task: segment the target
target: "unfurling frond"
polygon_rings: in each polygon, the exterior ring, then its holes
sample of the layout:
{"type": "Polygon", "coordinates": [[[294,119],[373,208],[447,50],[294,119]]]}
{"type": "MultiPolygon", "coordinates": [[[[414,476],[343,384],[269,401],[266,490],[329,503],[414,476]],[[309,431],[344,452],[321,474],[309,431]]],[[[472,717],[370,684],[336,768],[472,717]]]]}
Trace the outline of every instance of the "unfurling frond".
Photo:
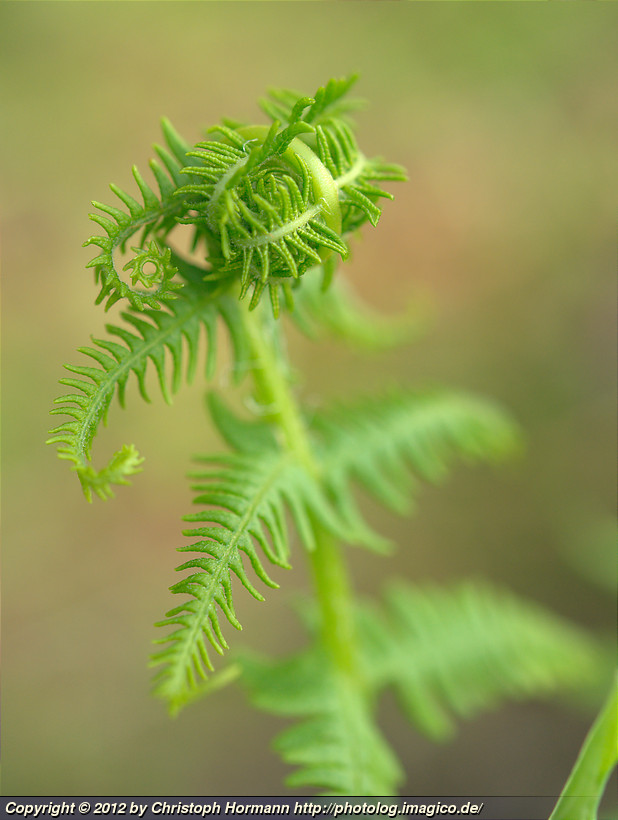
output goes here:
{"type": "Polygon", "coordinates": [[[375,227],[381,214],[381,209],[376,202],[381,198],[393,199],[393,195],[372,184],[379,181],[404,181],[408,178],[404,169],[398,165],[385,163],[378,159],[368,159],[361,152],[350,128],[341,120],[336,120],[316,128],[316,152],[324,165],[331,174],[340,193],[340,203],[342,218],[342,232],[347,234],[361,227],[367,220],[375,227]]]}
{"type": "Polygon", "coordinates": [[[392,199],[392,195],[376,187],[373,183],[377,181],[405,181],[407,177],[404,169],[398,165],[385,163],[378,159],[367,159],[361,152],[351,129],[342,115],[345,111],[360,107],[358,101],[346,99],[347,93],[356,80],[355,75],[341,80],[331,80],[325,87],[318,89],[314,98],[301,98],[293,92],[287,91],[271,92],[271,99],[261,101],[261,107],[274,122],[282,121],[291,124],[306,123],[312,126],[309,134],[304,134],[303,139],[313,150],[332,177],[339,191],[342,220],[342,233],[346,234],[355,230],[368,220],[375,226],[380,216],[380,209],[376,201],[381,197],[392,199]]]}
{"type": "Polygon", "coordinates": [[[152,240],[147,248],[133,247],[135,256],[126,263],[123,270],[131,270],[131,279],[134,286],[138,281],[145,287],[156,287],[167,294],[165,298],[172,298],[172,291],[182,288],[182,283],[171,281],[177,270],[171,263],[171,251],[168,247],[164,252],[160,249],[155,240],[152,240]],[[154,270],[145,271],[146,265],[151,266],[154,270]]]}
{"type": "Polygon", "coordinates": [[[268,287],[274,312],[278,314],[281,288],[288,305],[292,302],[291,286],[310,268],[320,264],[336,253],[344,259],[349,252],[344,236],[368,221],[376,225],[380,212],[377,201],[380,197],[393,198],[373,183],[406,179],[401,167],[364,158],[349,127],[334,114],[344,106],[343,98],[354,80],[350,79],[332,82],[317,91],[313,98],[293,95],[288,91],[264,107],[269,116],[279,111],[271,126],[246,126],[228,122],[212,129],[215,139],[198,143],[187,155],[200,161],[181,169],[193,179],[178,190],[187,211],[179,220],[207,233],[218,245],[218,255],[213,275],[220,279],[241,278],[243,296],[252,287],[251,307],[255,307],[268,287]]]}
{"type": "Polygon", "coordinates": [[[356,682],[334,671],[327,656],[315,647],[290,658],[275,661],[265,660],[252,655],[241,655],[242,680],[257,707],[279,715],[302,718],[302,722],[289,728],[276,738],[274,746],[285,762],[300,768],[286,779],[289,788],[312,786],[329,795],[392,795],[403,778],[403,773],[392,751],[376,727],[369,703],[356,682]]]}
{"type": "MultiPolygon", "coordinates": [[[[209,414],[232,453],[199,458],[193,477],[195,511],[187,517],[179,580],[169,588],[178,602],[156,626],[164,628],[150,663],[156,670],[153,690],[173,712],[241,675],[259,707],[300,720],[275,741],[283,760],[297,768],[288,780],[290,787],[314,787],[332,795],[380,796],[393,794],[404,775],[378,728],[374,714],[381,689],[394,688],[412,722],[435,740],[449,735],[456,718],[471,716],[507,698],[538,696],[597,677],[596,648],[574,628],[522,601],[483,584],[446,590],[391,587],[381,608],[354,603],[339,543],[385,550],[390,544],[369,528],[353,494],[364,489],[394,511],[407,512],[418,480],[440,481],[456,461],[492,461],[518,450],[518,432],[512,421],[490,402],[459,393],[435,390],[404,391],[322,411],[302,410],[293,393],[291,372],[279,328],[259,303],[268,292],[275,320],[283,303],[301,330],[314,337],[324,332],[367,349],[383,349],[408,339],[422,316],[385,320],[361,305],[345,282],[333,280],[338,260],[348,257],[350,236],[366,223],[378,224],[381,199],[392,199],[381,183],[406,179],[405,169],[362,154],[347,114],[358,104],[347,97],[356,77],[330,81],[310,98],[288,91],[271,92],[261,106],[272,123],[254,126],[225,119],[191,147],[163,120],[164,144],[151,164],[157,192],[133,169],[141,201],[112,184],[122,208],[93,202],[98,212],[90,217],[103,231],[83,244],[97,246],[97,256],[89,262],[106,309],[122,298],[130,304],[122,326],[106,325],[109,336],[80,349],[88,364],[66,365],[65,391],[51,412],[68,418],[49,433],[60,454],[76,471],[88,501],[94,494],[104,499],[141,470],[142,459],[133,445],[125,445],[98,471],[91,463],[92,442],[116,395],[122,407],[130,374],[147,402],[147,377],[153,366],[163,398],[168,403],[184,377],[193,379],[201,336],[207,336],[206,380],[214,375],[220,324],[229,331],[233,374],[252,376],[254,419],[239,420],[215,393],[208,393],[209,414]],[[312,642],[304,652],[273,663],[249,656],[211,676],[214,654],[224,655],[228,628],[242,629],[232,593],[241,585],[256,601],[264,600],[260,586],[275,588],[274,569],[290,567],[292,528],[310,555],[317,605],[306,613],[312,642]],[[192,262],[178,254],[180,225],[192,231],[192,262]]],[[[598,773],[606,746],[604,738],[580,771],[598,773]]]]}
{"type": "Polygon", "coordinates": [[[264,289],[269,286],[274,309],[277,313],[279,285],[282,280],[297,280],[308,268],[319,264],[332,251],[346,257],[349,251],[341,235],[341,219],[337,191],[332,180],[316,156],[301,139],[298,123],[279,130],[276,123],[272,128],[253,126],[234,130],[223,126],[216,129],[227,142],[211,141],[199,143],[189,156],[199,158],[200,166],[189,166],[183,170],[201,181],[179,189],[179,195],[186,199],[192,211],[183,221],[199,226],[204,224],[220,241],[223,263],[217,275],[241,279],[242,295],[253,286],[252,306],[256,306],[264,289]]]}
{"type": "MultiPolygon", "coordinates": [[[[301,118],[316,125],[334,118],[345,117],[346,112],[362,108],[365,103],[361,100],[347,97],[348,92],[358,79],[358,75],[352,75],[346,78],[329,80],[327,84],[316,92],[314,99],[310,99],[311,107],[304,111],[301,118]]],[[[260,108],[274,121],[289,123],[296,121],[299,115],[298,108],[298,101],[301,97],[300,93],[287,89],[270,89],[267,98],[260,100],[260,108]]]]}
{"type": "Polygon", "coordinates": [[[454,718],[470,718],[509,699],[542,698],[561,690],[572,689],[596,682],[603,667],[603,656],[593,641],[580,630],[536,605],[488,584],[464,583],[452,588],[426,587],[417,588],[397,582],[386,591],[384,611],[369,606],[360,611],[359,634],[362,640],[366,674],[375,690],[393,685],[405,712],[415,726],[435,740],[446,739],[455,730],[454,718]]]}
{"type": "Polygon", "coordinates": [[[424,392],[394,392],[385,399],[370,399],[350,406],[342,404],[313,418],[312,425],[320,440],[318,454],[324,483],[341,518],[347,522],[350,533],[364,533],[361,539],[366,541],[367,531],[353,498],[352,482],[358,482],[388,507],[398,512],[408,511],[413,493],[415,476],[434,482],[444,478],[453,459],[457,457],[467,461],[494,461],[512,453],[518,447],[518,432],[512,421],[493,404],[465,394],[436,390],[424,392]]]}
{"type": "Polygon", "coordinates": [[[280,567],[289,567],[289,537],[285,512],[290,511],[297,530],[307,549],[314,549],[314,534],[312,522],[316,521],[341,538],[344,532],[319,486],[289,454],[275,446],[251,452],[204,458],[205,468],[191,475],[197,482],[195,503],[205,508],[184,518],[195,526],[183,533],[189,537],[200,539],[179,549],[198,556],[180,565],[179,570],[196,570],[170,588],[174,592],[193,597],[170,611],[158,626],[174,625],[177,629],[158,642],[169,644],[153,657],[154,665],[164,665],[156,677],[155,692],[167,700],[173,712],[190,699],[212,665],[207,649],[207,642],[220,654],[227,645],[220,627],[219,618],[221,611],[234,628],[240,629],[232,601],[231,576],[235,575],[254,598],[264,600],[249,579],[243,557],[247,559],[254,572],[266,586],[277,587],[264,570],[263,558],[280,567]]]}
{"type": "Polygon", "coordinates": [[[125,446],[113,456],[106,466],[97,471],[91,464],[91,445],[100,424],[105,423],[112,398],[117,394],[120,405],[124,406],[126,387],[131,372],[135,375],[141,396],[149,402],[145,380],[149,360],[154,365],[163,397],[167,403],[180,385],[184,358],[186,362],[187,380],[191,380],[196,367],[201,327],[205,327],[208,342],[207,363],[208,375],[212,375],[216,359],[217,321],[220,316],[228,327],[234,346],[237,373],[246,372],[246,344],[236,317],[238,306],[236,301],[225,295],[214,299],[207,290],[196,294],[189,285],[184,292],[170,307],[170,312],[147,310],[138,313],[122,313],[124,320],[131,328],[107,325],[107,331],[119,340],[93,339],[93,346],[79,348],[80,352],[94,360],[94,365],[64,365],[76,377],[60,379],[60,383],[71,388],[71,392],[56,399],[51,414],[70,416],[68,420],[51,430],[48,443],[57,443],[59,456],[72,462],[80,480],[86,498],[90,501],[93,493],[104,499],[112,495],[111,484],[127,484],[129,476],[139,471],[138,466],[141,461],[134,446],[125,446]],[[167,374],[166,349],[171,356],[170,375],[167,374]]]}
{"type": "Polygon", "coordinates": [[[166,147],[155,146],[159,161],[151,160],[151,168],[159,189],[156,194],[134,166],[133,173],[143,202],[113,184],[111,188],[124,208],[92,202],[99,212],[90,216],[105,232],[89,238],[84,245],[97,245],[101,252],[89,262],[100,288],[97,303],[106,300],[106,308],[125,297],[134,310],[159,309],[163,303],[175,298],[181,285],[169,256],[168,236],[179,223],[194,226],[193,249],[203,243],[209,267],[207,278],[225,285],[241,281],[241,297],[251,289],[251,308],[268,291],[275,316],[279,314],[281,293],[287,306],[293,305],[292,286],[309,268],[324,263],[333,253],[345,258],[349,252],[345,236],[367,221],[376,224],[380,211],[376,201],[381,197],[393,198],[373,183],[406,178],[401,167],[364,158],[347,123],[336,114],[355,106],[344,99],[355,78],[333,80],[310,97],[284,93],[265,108],[269,115],[280,109],[281,117],[267,125],[240,125],[227,121],[209,130],[213,137],[191,148],[165,119],[162,124],[166,147]],[[126,250],[127,242],[139,233],[139,239],[130,246],[134,254],[120,270],[118,255],[126,250]]]}
{"type": "Polygon", "coordinates": [[[183,201],[176,193],[178,188],[191,180],[180,171],[185,162],[185,154],[190,148],[175,131],[167,120],[162,120],[162,128],[167,148],[155,146],[155,150],[165,169],[155,160],[151,160],[150,166],[159,188],[158,195],[144,180],[137,168],[133,166],[133,175],[141,194],[143,204],[116,185],[110,185],[111,190],[121,201],[127,210],[93,201],[93,205],[106,216],[91,213],[90,218],[104,229],[106,235],[91,236],[83,245],[97,245],[101,252],[88,263],[87,267],[94,267],[96,281],[100,286],[97,304],[106,300],[106,309],[122,298],[126,298],[135,310],[160,309],[162,303],[175,298],[181,282],[171,280],[176,271],[170,260],[169,250],[159,246],[157,238],[163,247],[166,236],[177,225],[177,217],[183,213],[183,201]],[[132,269],[132,287],[127,284],[118,268],[117,254],[125,250],[126,242],[141,230],[139,246],[132,249],[135,256],[124,266],[124,270],[132,269]],[[147,262],[154,267],[154,272],[146,274],[143,267],[147,262]],[[138,281],[147,289],[134,289],[138,281]],[[148,237],[153,237],[147,250],[145,246],[148,237]]]}

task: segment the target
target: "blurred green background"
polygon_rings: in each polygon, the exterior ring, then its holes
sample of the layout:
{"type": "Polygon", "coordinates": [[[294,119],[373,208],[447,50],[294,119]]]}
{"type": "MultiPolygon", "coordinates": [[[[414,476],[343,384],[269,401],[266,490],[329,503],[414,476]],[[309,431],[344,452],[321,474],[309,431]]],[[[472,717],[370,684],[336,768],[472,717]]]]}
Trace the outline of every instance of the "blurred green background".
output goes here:
{"type": "MultiPolygon", "coordinates": [[[[285,769],[266,747],[283,722],[253,712],[236,689],[226,690],[171,720],[148,694],[147,656],[154,623],[170,607],[182,515],[191,510],[186,474],[190,455],[217,447],[202,415],[203,386],[182,389],[172,409],[158,397],[146,408],[131,387],[126,414],[115,413],[94,451],[99,463],[122,442],[134,442],[146,458],[146,471],[109,503],[85,504],[74,476],[44,443],[63,362],[79,362],[78,348],[119,313],[93,307],[92,274],[83,268],[94,252],[80,245],[95,227],[87,220],[91,199],[113,202],[108,182],[133,190],[132,163],[146,171],[160,116],[167,115],[190,143],[222,117],[261,118],[255,102],[269,86],[288,86],[309,94],[333,75],[361,72],[357,92],[371,102],[359,116],[359,139],[364,151],[406,165],[411,181],[395,187],[377,230],[367,229],[355,248],[347,273],[368,300],[387,312],[420,295],[434,302],[435,321],[428,336],[403,351],[368,359],[330,345],[313,346],[295,335],[290,346],[308,397],[344,397],[394,384],[440,383],[480,391],[508,406],[527,432],[527,454],[518,464],[497,470],[460,468],[444,487],[425,490],[415,519],[400,521],[367,504],[372,521],[401,545],[393,559],[350,551],[357,588],[370,593],[391,575],[442,581],[468,576],[491,578],[610,639],[616,629],[612,571],[601,564],[614,529],[615,469],[615,144],[616,8],[615,4],[251,3],[51,3],[5,3],[0,6],[0,63],[3,217],[4,793],[18,795],[279,794],[285,769]]],[[[516,704],[463,726],[454,744],[438,748],[406,729],[388,699],[379,715],[408,772],[407,794],[549,794],[559,792],[592,716],[557,704],[516,704]]],[[[297,550],[294,571],[275,575],[283,587],[260,606],[246,595],[237,596],[243,643],[277,653],[303,639],[286,608],[293,592],[305,588],[303,557],[297,550]]],[[[216,383],[227,383],[223,365],[216,383]]]]}

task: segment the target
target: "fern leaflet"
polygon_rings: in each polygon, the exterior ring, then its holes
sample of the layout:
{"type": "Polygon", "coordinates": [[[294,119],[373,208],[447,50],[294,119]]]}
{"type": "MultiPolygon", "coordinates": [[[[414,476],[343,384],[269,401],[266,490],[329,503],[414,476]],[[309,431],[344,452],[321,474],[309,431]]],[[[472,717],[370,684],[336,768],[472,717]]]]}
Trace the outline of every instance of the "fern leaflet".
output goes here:
{"type": "Polygon", "coordinates": [[[317,271],[304,278],[294,293],[294,310],[291,315],[298,328],[312,340],[328,336],[367,351],[383,351],[397,346],[409,340],[419,332],[423,323],[423,318],[419,311],[410,311],[395,317],[386,317],[364,305],[351,286],[340,273],[325,290],[317,271]]]}
{"type": "MultiPolygon", "coordinates": [[[[451,714],[468,718],[507,699],[532,698],[597,681],[602,656],[593,642],[578,629],[534,605],[485,584],[462,584],[456,588],[414,587],[398,583],[387,589],[384,610],[368,604],[356,608],[360,669],[352,679],[334,671],[319,642],[300,653],[273,661],[243,652],[238,659],[244,682],[255,705],[270,713],[303,719],[276,738],[274,747],[286,762],[302,767],[286,780],[290,787],[312,785],[334,795],[389,795],[402,779],[398,766],[376,728],[373,713],[378,694],[386,687],[393,686],[412,724],[435,740],[444,740],[454,729],[451,714]]],[[[313,601],[300,608],[304,623],[314,640],[319,636],[320,619],[313,601]]]]}
{"type": "Polygon", "coordinates": [[[359,688],[357,682],[335,672],[324,653],[318,648],[312,648],[290,658],[272,661],[249,655],[241,655],[240,662],[243,673],[242,681],[247,687],[255,705],[267,711],[286,716],[301,717],[302,722],[289,728],[276,738],[274,746],[285,762],[301,767],[285,780],[289,787],[313,786],[330,795],[392,795],[403,777],[399,764],[374,723],[368,701],[359,688]]]}
{"type": "Polygon", "coordinates": [[[171,710],[175,711],[191,698],[200,682],[213,667],[207,649],[207,642],[221,655],[227,644],[220,629],[219,612],[237,629],[241,628],[235,613],[232,599],[231,576],[235,575],[254,598],[263,601],[263,596],[250,582],[241,555],[246,556],[254,572],[266,586],[277,587],[267,574],[255,545],[272,564],[289,568],[289,536],[285,518],[286,508],[290,511],[301,538],[308,549],[314,549],[313,519],[340,537],[344,534],[341,523],[333,513],[319,486],[295,461],[291,455],[274,447],[268,449],[204,458],[207,468],[192,474],[197,481],[195,503],[208,506],[199,512],[186,516],[184,520],[201,525],[184,531],[185,535],[200,539],[179,549],[199,556],[182,564],[177,570],[198,570],[171,587],[171,592],[193,596],[189,600],[171,610],[157,626],[174,626],[179,627],[157,643],[170,644],[153,656],[153,665],[165,664],[156,676],[155,693],[168,700],[171,710]]]}
{"type": "Polygon", "coordinates": [[[388,507],[400,513],[409,511],[411,492],[414,487],[411,471],[428,481],[437,481],[445,477],[450,461],[456,456],[469,460],[496,460],[512,452],[518,446],[518,433],[512,422],[492,404],[465,394],[436,390],[424,392],[394,392],[385,398],[365,400],[353,405],[340,404],[333,409],[315,415],[311,423],[320,440],[317,451],[324,483],[338,515],[346,522],[350,533],[362,533],[361,541],[377,548],[384,547],[384,540],[377,536],[370,537],[353,498],[351,482],[356,480],[388,507]]]}
{"type": "MultiPolygon", "coordinates": [[[[358,99],[346,98],[348,92],[358,79],[358,75],[351,75],[346,78],[337,79],[331,78],[326,85],[318,89],[311,101],[312,105],[302,116],[303,120],[317,125],[325,121],[344,116],[345,112],[363,107],[364,102],[358,99]]],[[[298,109],[298,101],[301,96],[298,92],[286,89],[271,89],[268,93],[268,97],[260,100],[260,108],[274,121],[280,121],[288,123],[295,122],[299,114],[298,109]]]]}
{"type": "Polygon", "coordinates": [[[241,558],[243,552],[261,581],[273,587],[258,555],[256,544],[271,563],[288,567],[289,537],[284,515],[287,506],[305,548],[314,549],[314,527],[316,522],[340,539],[382,550],[387,543],[369,529],[351,501],[347,484],[352,476],[359,477],[384,500],[390,500],[396,486],[398,502],[402,502],[401,479],[408,483],[406,458],[426,475],[435,478],[453,452],[480,457],[495,456],[514,431],[498,412],[484,405],[485,419],[478,411],[479,402],[449,394],[391,396],[386,402],[365,404],[354,410],[339,407],[336,412],[316,417],[313,427],[321,433],[321,447],[316,451],[322,476],[318,482],[290,454],[280,450],[267,423],[239,421],[214,394],[209,398],[212,417],[226,441],[241,452],[203,459],[210,468],[194,474],[198,481],[195,502],[206,508],[184,519],[206,525],[184,532],[200,540],[180,550],[199,554],[178,568],[200,570],[171,587],[173,592],[191,595],[193,599],[171,610],[159,625],[175,625],[179,628],[161,641],[170,645],[156,655],[153,662],[166,664],[157,677],[156,691],[176,710],[190,697],[212,664],[206,648],[207,642],[220,654],[227,647],[218,621],[220,610],[234,627],[240,627],[232,605],[230,574],[234,573],[254,598],[263,598],[248,580],[241,558]]]}
{"type": "Polygon", "coordinates": [[[315,134],[317,155],[331,174],[340,193],[340,203],[342,218],[342,231],[347,234],[359,229],[367,219],[375,228],[382,211],[376,202],[380,198],[393,199],[393,195],[375,186],[373,181],[405,181],[407,177],[405,169],[398,165],[384,162],[379,159],[368,159],[360,151],[350,127],[340,120],[335,120],[316,128],[315,134]]]}
{"type": "Polygon", "coordinates": [[[196,366],[201,326],[205,327],[208,340],[207,375],[211,376],[215,366],[217,318],[221,316],[229,330],[235,348],[236,372],[240,374],[246,371],[246,345],[236,320],[237,302],[226,295],[214,299],[209,289],[195,293],[188,285],[184,292],[169,308],[169,312],[146,309],[138,315],[130,312],[121,314],[131,328],[106,325],[107,332],[121,340],[93,339],[93,346],[79,348],[80,352],[94,360],[96,366],[65,365],[66,369],[79,378],[63,378],[59,382],[75,391],[56,398],[51,414],[70,416],[69,420],[52,429],[48,443],[57,443],[59,456],[72,462],[80,480],[86,498],[90,501],[93,493],[104,499],[112,495],[111,484],[127,484],[127,477],[138,471],[141,460],[133,446],[126,446],[116,453],[105,467],[96,471],[91,462],[90,452],[92,442],[100,423],[106,423],[109,408],[114,395],[118,395],[120,405],[124,407],[126,386],[131,373],[135,374],[141,396],[149,402],[145,380],[148,362],[154,365],[163,397],[168,404],[181,381],[183,361],[186,357],[187,379],[191,381],[196,366]],[[171,355],[171,380],[166,376],[166,349],[171,355]],[[183,338],[188,352],[183,355],[183,338]]]}
{"type": "Polygon", "coordinates": [[[183,198],[177,195],[177,189],[192,179],[181,171],[189,147],[176,132],[168,120],[162,119],[162,129],[167,147],[153,146],[165,169],[153,159],[150,166],[159,188],[159,195],[146,183],[137,168],[133,167],[132,172],[143,199],[143,205],[117,185],[110,185],[111,190],[121,200],[127,211],[95,201],[93,205],[106,216],[91,214],[89,218],[102,227],[106,235],[91,236],[83,245],[97,245],[101,252],[86,265],[95,269],[95,280],[100,286],[97,304],[106,299],[106,309],[122,298],[126,298],[135,310],[159,309],[162,301],[175,299],[181,284],[171,280],[177,271],[170,259],[169,249],[164,248],[165,237],[177,225],[177,219],[184,211],[183,198]],[[142,233],[139,247],[133,248],[135,256],[124,266],[124,270],[131,269],[133,286],[140,281],[148,290],[135,290],[126,283],[118,270],[115,255],[119,250],[124,251],[127,241],[140,229],[142,233]],[[159,237],[162,248],[153,237],[147,250],[143,246],[150,235],[159,237]],[[149,262],[155,269],[154,273],[146,275],[143,268],[149,262]]]}
{"type": "Polygon", "coordinates": [[[538,606],[488,584],[464,583],[449,589],[428,586],[423,588],[396,583],[387,590],[383,612],[367,606],[360,610],[359,627],[367,677],[375,690],[390,685],[394,686],[405,713],[416,727],[435,740],[447,739],[454,731],[453,715],[460,718],[469,718],[484,710],[493,708],[504,700],[546,696],[558,690],[579,687],[595,682],[602,667],[602,656],[593,641],[576,628],[538,606]]]}

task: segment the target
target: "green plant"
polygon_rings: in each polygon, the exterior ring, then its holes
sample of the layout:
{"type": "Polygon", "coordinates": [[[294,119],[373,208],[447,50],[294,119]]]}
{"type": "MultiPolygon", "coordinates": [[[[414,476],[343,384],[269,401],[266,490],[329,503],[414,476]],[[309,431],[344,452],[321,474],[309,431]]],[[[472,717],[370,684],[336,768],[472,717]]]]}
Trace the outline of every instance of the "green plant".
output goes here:
{"type": "Polygon", "coordinates": [[[234,678],[240,678],[258,707],[302,719],[276,741],[283,758],[298,769],[289,779],[290,786],[310,785],[333,794],[386,795],[394,793],[404,774],[375,721],[376,701],[384,687],[394,688],[411,723],[434,739],[448,737],[458,717],[469,717],[509,697],[537,696],[585,683],[596,669],[595,647],[584,634],[541,609],[485,584],[466,583],[447,589],[398,583],[387,590],[381,605],[359,601],[351,590],[342,543],[387,552],[390,544],[367,524],[354,497],[355,483],[397,512],[405,512],[420,480],[440,481],[455,459],[496,461],[518,450],[517,427],[491,402],[457,391],[402,389],[317,411],[306,411],[292,386],[282,330],[284,315],[310,335],[329,334],[365,348],[400,343],[408,333],[405,320],[384,320],[362,306],[336,270],[338,257],[347,258],[349,239],[367,222],[378,224],[381,198],[393,198],[378,184],[405,179],[403,168],[364,156],[357,144],[349,117],[357,102],[347,96],[355,78],[331,81],[311,98],[276,90],[261,105],[271,125],[250,125],[228,120],[210,130],[214,136],[191,147],[163,120],[164,143],[151,163],[158,193],[133,169],[143,202],[112,186],[124,209],[94,202],[99,212],[91,217],[105,232],[86,241],[101,251],[90,263],[100,289],[97,302],[127,301],[123,326],[107,325],[109,336],[81,349],[91,364],[67,367],[72,375],[60,381],[72,391],[58,398],[53,413],[70,417],[51,432],[61,457],[70,461],[89,501],[94,494],[104,499],[141,469],[142,460],[133,445],[124,445],[100,470],[91,465],[90,448],[115,394],[123,406],[128,379],[132,372],[145,399],[148,360],[154,365],[163,397],[169,402],[185,371],[193,379],[203,326],[207,342],[207,380],[214,374],[221,325],[230,333],[235,381],[250,383],[252,415],[237,416],[215,392],[207,396],[210,415],[229,450],[203,458],[192,476],[197,511],[187,516],[185,576],[170,588],[183,599],[157,626],[170,627],[153,658],[156,694],[166,700],[172,712],[234,678]],[[273,589],[266,565],[290,565],[290,518],[312,569],[315,596],[301,611],[310,639],[306,650],[274,662],[245,652],[213,675],[213,656],[228,649],[224,623],[240,629],[233,602],[233,577],[256,599],[264,599],[254,579],[273,589]],[[184,224],[192,231],[192,256],[178,252],[175,233],[184,224]],[[122,268],[119,258],[129,245],[133,254],[122,268]]]}
{"type": "Polygon", "coordinates": [[[610,692],[587,736],[570,775],[549,820],[586,820],[596,818],[607,782],[616,765],[618,757],[617,742],[618,720],[618,678],[614,678],[610,692]]]}

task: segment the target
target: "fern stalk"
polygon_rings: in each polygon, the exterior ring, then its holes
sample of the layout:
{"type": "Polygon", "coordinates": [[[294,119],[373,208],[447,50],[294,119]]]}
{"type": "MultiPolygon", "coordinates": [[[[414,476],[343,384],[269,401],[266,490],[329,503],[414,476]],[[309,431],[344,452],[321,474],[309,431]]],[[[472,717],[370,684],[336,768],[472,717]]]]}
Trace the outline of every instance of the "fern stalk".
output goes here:
{"type": "MultiPolygon", "coordinates": [[[[270,420],[280,431],[286,447],[301,463],[310,474],[317,477],[319,473],[319,466],[312,451],[307,427],[286,374],[289,368],[277,337],[278,327],[270,320],[265,311],[250,311],[244,306],[241,310],[249,346],[255,394],[270,420]]],[[[350,585],[340,546],[335,538],[313,519],[312,524],[316,544],[310,555],[316,593],[320,608],[324,645],[336,667],[358,680],[355,656],[354,619],[350,585]]]]}
{"type": "Polygon", "coordinates": [[[317,475],[318,469],[313,457],[306,427],[285,375],[289,368],[284,358],[278,333],[278,327],[259,310],[253,312],[242,302],[241,314],[248,344],[256,399],[263,409],[264,415],[275,424],[282,434],[286,449],[296,456],[305,469],[312,475],[317,475]]]}
{"type": "MultiPolygon", "coordinates": [[[[316,599],[319,611],[319,642],[326,656],[321,672],[330,682],[328,695],[336,705],[334,716],[317,716],[305,724],[293,727],[278,740],[279,750],[290,763],[300,764],[302,768],[287,779],[288,786],[317,785],[328,788],[327,794],[383,795],[395,794],[398,783],[403,777],[397,760],[374,724],[369,691],[363,673],[355,626],[355,608],[349,577],[339,541],[311,514],[310,525],[313,531],[314,547],[309,553],[316,599]],[[310,746],[304,748],[307,732],[321,750],[321,759],[316,760],[310,746]]],[[[262,404],[270,421],[280,432],[285,447],[303,466],[312,477],[320,480],[320,466],[312,450],[308,429],[288,378],[289,369],[277,333],[278,329],[264,310],[251,312],[245,308],[242,312],[249,348],[256,399],[262,404]]]]}

